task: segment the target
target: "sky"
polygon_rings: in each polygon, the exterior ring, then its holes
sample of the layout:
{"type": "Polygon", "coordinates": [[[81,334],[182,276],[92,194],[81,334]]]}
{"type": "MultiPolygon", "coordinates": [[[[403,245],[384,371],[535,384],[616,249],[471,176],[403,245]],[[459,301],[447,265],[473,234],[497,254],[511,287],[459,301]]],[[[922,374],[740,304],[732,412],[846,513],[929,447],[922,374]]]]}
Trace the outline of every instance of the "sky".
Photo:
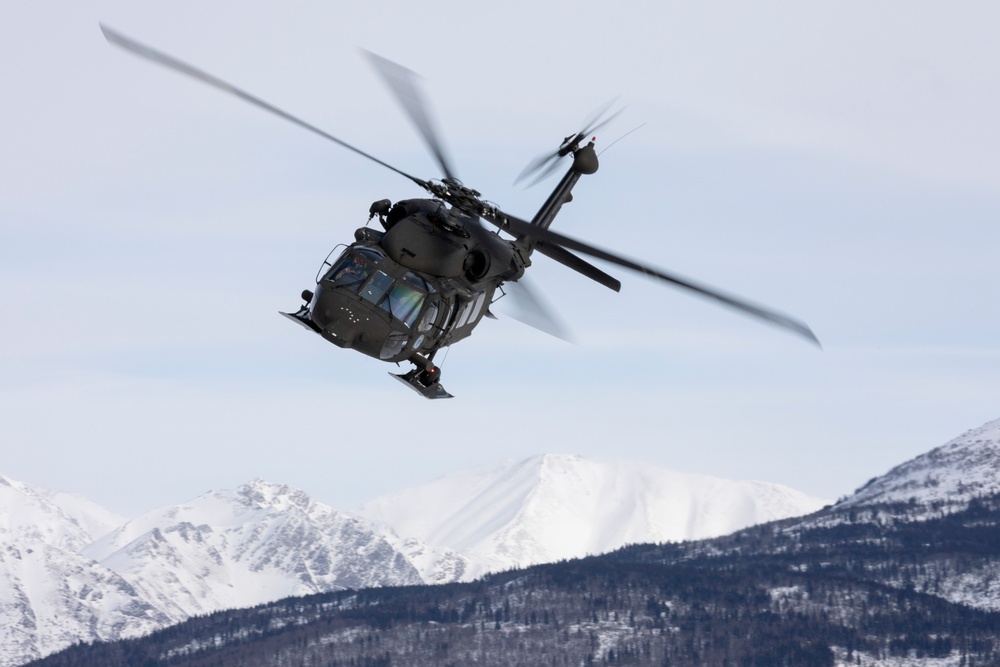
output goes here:
{"type": "Polygon", "coordinates": [[[780,483],[834,500],[894,466],[1000,415],[1000,43],[995,38],[1000,9],[995,3],[868,2],[637,2],[614,8],[603,2],[214,2],[81,2],[0,3],[0,473],[39,486],[77,493],[129,516],[256,478],[290,484],[341,510],[461,468],[548,452],[643,462],[677,471],[780,483]],[[575,336],[571,345],[504,317],[505,309],[437,360],[452,401],[425,401],[386,375],[396,367],[330,345],[276,314],[296,308],[331,247],[352,240],[372,201],[424,195],[406,179],[247,104],[105,43],[99,22],[215,74],[412,174],[439,178],[434,161],[359,49],[367,49],[418,71],[458,176],[509,212],[530,218],[558,179],[525,190],[512,181],[527,163],[579,128],[591,112],[616,96],[625,111],[597,137],[599,151],[638,126],[601,156],[600,172],[583,178],[552,229],[745,297],[807,322],[823,343],[822,351],[787,333],[614,267],[603,267],[624,283],[618,295],[540,256],[527,276],[575,336]]]}

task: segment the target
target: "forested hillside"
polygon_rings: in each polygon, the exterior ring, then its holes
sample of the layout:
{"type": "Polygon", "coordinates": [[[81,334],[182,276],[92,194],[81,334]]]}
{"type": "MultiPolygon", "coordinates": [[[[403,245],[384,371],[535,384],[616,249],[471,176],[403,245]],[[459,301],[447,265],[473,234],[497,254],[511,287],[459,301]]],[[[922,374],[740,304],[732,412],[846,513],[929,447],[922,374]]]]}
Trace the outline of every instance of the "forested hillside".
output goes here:
{"type": "Polygon", "coordinates": [[[1000,614],[991,593],[1000,572],[1000,495],[975,499],[962,511],[938,516],[914,515],[906,503],[826,510],[806,518],[762,525],[718,539],[676,544],[631,546],[608,555],[496,574],[472,583],[347,591],[286,600],[275,604],[197,618],[142,639],[75,647],[31,664],[48,667],[326,665],[569,665],[592,664],[672,665],[778,665],[891,664],[935,658],[943,665],[982,665],[1000,662],[1000,614]]]}

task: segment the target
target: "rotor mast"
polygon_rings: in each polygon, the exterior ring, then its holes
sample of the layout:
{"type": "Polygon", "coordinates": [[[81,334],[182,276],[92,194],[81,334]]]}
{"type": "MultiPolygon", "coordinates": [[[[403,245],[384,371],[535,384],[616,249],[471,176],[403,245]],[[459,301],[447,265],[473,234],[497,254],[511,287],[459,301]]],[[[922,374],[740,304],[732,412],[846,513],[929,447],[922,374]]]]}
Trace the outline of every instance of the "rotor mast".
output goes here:
{"type": "MultiPolygon", "coordinates": [[[[582,133],[567,138],[555,156],[560,157],[573,154],[573,163],[530,222],[531,227],[545,230],[549,228],[564,204],[572,201],[572,190],[581,176],[595,173],[599,167],[598,157],[594,149],[594,137],[581,148],[579,144],[586,136],[582,133]]],[[[529,233],[523,233],[518,236],[516,243],[527,250],[528,255],[535,250],[558,262],[615,291],[620,291],[621,285],[620,281],[613,277],[561,246],[541,240],[529,233]]]]}
{"type": "MultiPolygon", "coordinates": [[[[573,154],[573,164],[532,219],[531,224],[545,229],[549,228],[563,205],[572,200],[572,190],[582,175],[587,175],[595,173],[599,166],[597,155],[594,149],[594,141],[593,137],[583,148],[578,145],[583,138],[579,135],[567,139],[558,154],[562,155],[573,154]]],[[[527,239],[529,247],[535,243],[531,238],[527,239]]]]}

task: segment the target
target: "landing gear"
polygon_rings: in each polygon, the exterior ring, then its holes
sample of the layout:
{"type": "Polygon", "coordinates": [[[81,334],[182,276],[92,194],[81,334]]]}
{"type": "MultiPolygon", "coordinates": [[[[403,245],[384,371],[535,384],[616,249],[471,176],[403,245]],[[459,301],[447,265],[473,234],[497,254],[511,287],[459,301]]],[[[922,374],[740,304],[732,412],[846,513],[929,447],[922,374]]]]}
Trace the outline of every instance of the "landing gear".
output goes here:
{"type": "Polygon", "coordinates": [[[427,399],[453,398],[451,394],[446,391],[440,383],[440,369],[428,359],[416,358],[412,360],[417,366],[407,373],[399,375],[390,373],[391,376],[404,383],[427,399]]]}

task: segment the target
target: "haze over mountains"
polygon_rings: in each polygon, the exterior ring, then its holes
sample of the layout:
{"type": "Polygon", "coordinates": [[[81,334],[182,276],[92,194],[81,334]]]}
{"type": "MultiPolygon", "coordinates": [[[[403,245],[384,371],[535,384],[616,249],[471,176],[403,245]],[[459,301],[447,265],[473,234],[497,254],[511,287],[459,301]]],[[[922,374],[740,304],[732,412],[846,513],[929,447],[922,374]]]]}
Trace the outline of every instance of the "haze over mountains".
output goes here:
{"type": "Polygon", "coordinates": [[[185,503],[149,512],[127,521],[83,499],[42,491],[0,476],[0,666],[9,667],[76,642],[137,636],[195,615],[297,595],[347,588],[467,581],[487,571],[607,551],[632,542],[686,539],[728,532],[753,523],[812,512],[826,502],[771,483],[732,481],[670,472],[636,464],[602,464],[571,456],[545,455],[448,475],[428,484],[370,502],[357,515],[340,512],[286,486],[255,480],[231,491],[212,491],[185,503]]]}

